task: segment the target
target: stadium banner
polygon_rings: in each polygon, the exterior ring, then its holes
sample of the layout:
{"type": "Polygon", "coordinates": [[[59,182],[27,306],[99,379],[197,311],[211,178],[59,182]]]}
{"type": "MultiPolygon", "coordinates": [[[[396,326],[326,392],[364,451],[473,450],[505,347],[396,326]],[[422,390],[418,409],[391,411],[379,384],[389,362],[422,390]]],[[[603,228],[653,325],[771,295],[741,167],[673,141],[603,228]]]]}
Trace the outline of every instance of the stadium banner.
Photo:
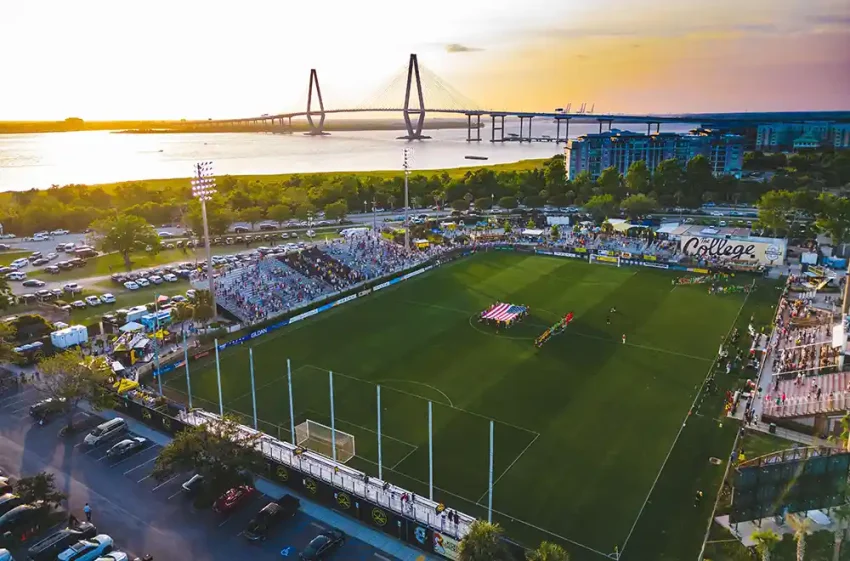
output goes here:
{"type": "Polygon", "coordinates": [[[387,287],[390,286],[390,282],[386,281],[388,282],[384,282],[377,285],[372,288],[372,291],[375,292],[382,289],[387,287]]]}
{"type": "Polygon", "coordinates": [[[577,253],[586,253],[589,251],[585,248],[581,247],[576,247],[578,248],[574,248],[574,252],[577,253]]]}
{"type": "Polygon", "coordinates": [[[552,255],[559,257],[563,257],[574,258],[582,259],[583,257],[582,256],[575,253],[568,252],[564,252],[554,251],[556,252],[552,252],[552,255]]]}
{"type": "Polygon", "coordinates": [[[646,261],[655,261],[657,260],[657,256],[653,255],[643,255],[643,259],[646,261]]]}
{"type": "Polygon", "coordinates": [[[440,532],[434,531],[433,534],[433,548],[434,553],[442,556],[453,561],[459,560],[459,544],[460,542],[452,537],[440,532]]]}
{"type": "Polygon", "coordinates": [[[687,268],[688,272],[691,272],[701,274],[708,274],[711,272],[707,269],[703,268],[687,268]]]}
{"type": "Polygon", "coordinates": [[[720,237],[687,235],[681,237],[680,250],[687,256],[699,258],[711,258],[730,261],[740,261],[768,266],[778,265],[785,261],[786,245],[785,240],[775,239],[745,239],[729,239],[720,237]]]}
{"type": "Polygon", "coordinates": [[[632,258],[632,254],[628,252],[623,252],[619,255],[623,258],[626,259],[630,259],[632,258]]]}
{"type": "Polygon", "coordinates": [[[335,307],[346,303],[354,300],[359,297],[356,293],[351,295],[347,296],[338,300],[337,300],[331,304],[331,307],[335,307]]]}
{"type": "Polygon", "coordinates": [[[612,263],[618,263],[618,258],[600,254],[596,258],[598,261],[612,263]]]}
{"type": "Polygon", "coordinates": [[[372,289],[365,289],[365,290],[358,292],[357,295],[359,297],[363,297],[371,293],[372,291],[372,289]]]}
{"type": "Polygon", "coordinates": [[[424,551],[430,553],[432,550],[433,536],[433,530],[426,525],[417,523],[411,520],[407,524],[408,535],[406,537],[406,541],[410,544],[424,551]]]}
{"type": "Polygon", "coordinates": [[[535,251],[536,254],[541,255],[551,256],[554,255],[554,251],[540,250],[539,249],[535,251]]]}

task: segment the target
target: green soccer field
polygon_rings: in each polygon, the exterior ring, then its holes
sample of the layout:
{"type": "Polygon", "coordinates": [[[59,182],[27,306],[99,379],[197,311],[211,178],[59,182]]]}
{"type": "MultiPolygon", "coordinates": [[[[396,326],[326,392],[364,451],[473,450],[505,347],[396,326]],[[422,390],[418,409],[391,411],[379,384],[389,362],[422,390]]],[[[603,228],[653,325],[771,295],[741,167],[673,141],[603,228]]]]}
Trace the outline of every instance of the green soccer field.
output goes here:
{"type": "MultiPolygon", "coordinates": [[[[703,286],[671,287],[672,273],[650,269],[613,267],[560,258],[496,252],[466,258],[256,340],[253,344],[258,413],[264,431],[290,439],[286,359],[291,359],[296,424],[308,419],[329,424],[330,411],[328,370],[334,373],[336,429],[355,435],[356,455],[348,464],[377,475],[376,384],[382,387],[383,462],[385,479],[427,496],[428,467],[427,404],[433,402],[435,499],[469,514],[486,516],[489,420],[495,420],[494,520],[502,522],[512,535],[529,544],[544,539],[564,542],[576,551],[609,554],[629,537],[718,349],[743,307],[745,295],[709,295],[703,286]],[[521,324],[500,333],[476,321],[478,314],[496,301],[530,306],[530,316],[521,324]],[[538,350],[533,343],[535,337],[569,311],[575,313],[573,324],[538,350]]],[[[249,416],[252,409],[247,344],[221,354],[222,390],[226,409],[249,416]]],[[[195,366],[191,374],[194,404],[218,412],[215,367],[209,362],[195,366]]],[[[180,369],[165,381],[171,390],[186,391],[185,379],[180,369]]]]}

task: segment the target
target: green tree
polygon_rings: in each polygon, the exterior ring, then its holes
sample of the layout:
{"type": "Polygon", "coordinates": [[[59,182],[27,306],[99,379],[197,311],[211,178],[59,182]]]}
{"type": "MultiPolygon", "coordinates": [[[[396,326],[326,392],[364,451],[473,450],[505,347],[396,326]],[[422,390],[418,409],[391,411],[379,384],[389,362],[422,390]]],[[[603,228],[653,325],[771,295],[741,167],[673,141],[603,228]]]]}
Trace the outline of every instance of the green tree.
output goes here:
{"type": "Polygon", "coordinates": [[[569,556],[565,549],[559,545],[544,540],[535,550],[531,550],[527,552],[526,557],[527,561],[569,561],[569,556]]]}
{"type": "Polygon", "coordinates": [[[647,167],[645,160],[638,160],[630,165],[625,176],[625,182],[627,190],[632,195],[641,193],[646,194],[651,190],[651,174],[647,167]]]}
{"type": "Polygon", "coordinates": [[[509,221],[505,221],[503,225],[503,229],[506,234],[510,234],[512,231],[512,226],[510,222],[509,221]]]}
{"type": "Polygon", "coordinates": [[[551,227],[550,232],[550,237],[553,239],[559,239],[560,235],[560,233],[559,228],[557,224],[553,224],[551,227]]]}
{"type": "Polygon", "coordinates": [[[622,177],[616,167],[611,166],[605,169],[601,172],[597,181],[597,185],[601,188],[604,195],[609,195],[618,201],[622,193],[622,177]]]}
{"type": "Polygon", "coordinates": [[[850,198],[824,193],[818,198],[819,208],[815,222],[815,227],[821,232],[829,236],[836,247],[840,247],[850,240],[850,198]]]}
{"type": "Polygon", "coordinates": [[[847,529],[850,524],[850,505],[845,504],[833,510],[832,517],[835,523],[833,531],[834,535],[834,542],[833,561],[839,561],[843,541],[846,536],[847,529]]]}
{"type": "Polygon", "coordinates": [[[0,276],[0,310],[6,310],[10,305],[9,297],[12,297],[12,292],[5,277],[0,276]]]}
{"type": "Polygon", "coordinates": [[[685,168],[685,189],[687,198],[690,204],[696,206],[702,197],[702,202],[708,202],[713,201],[713,197],[705,198],[703,195],[714,192],[716,182],[712,172],[709,160],[703,155],[698,155],[688,161],[685,168]]]}
{"type": "Polygon", "coordinates": [[[491,208],[492,202],[490,197],[482,197],[474,200],[474,204],[476,209],[482,210],[486,210],[491,208]]]}
{"type": "Polygon", "coordinates": [[[120,253],[124,261],[125,267],[129,272],[132,264],[130,258],[131,253],[135,251],[143,251],[149,246],[156,252],[160,246],[160,239],[157,233],[147,221],[137,216],[124,214],[120,214],[115,216],[94,222],[92,226],[96,233],[99,245],[103,251],[120,253]]]}
{"type": "Polygon", "coordinates": [[[193,319],[198,322],[204,324],[212,319],[215,315],[212,305],[212,299],[209,290],[197,290],[195,300],[193,311],[193,319]]]}
{"type": "Polygon", "coordinates": [[[501,208],[506,209],[513,210],[511,209],[516,209],[518,205],[516,197],[506,196],[499,198],[498,203],[501,208]]]}
{"type": "Polygon", "coordinates": [[[771,552],[782,539],[773,530],[755,531],[750,538],[755,542],[755,549],[759,554],[762,561],[769,561],[771,552]]]}
{"type": "Polygon", "coordinates": [[[455,210],[461,211],[469,209],[469,204],[466,200],[462,199],[458,199],[453,201],[452,201],[450,206],[455,210]]]}
{"type": "Polygon", "coordinates": [[[769,191],[762,196],[758,203],[758,223],[764,228],[776,234],[784,233],[788,231],[789,227],[788,216],[792,209],[792,202],[793,198],[791,193],[787,191],[769,191]]]}
{"type": "Polygon", "coordinates": [[[280,224],[292,218],[292,212],[290,207],[285,204],[276,204],[268,209],[268,218],[280,224]]]}
{"type": "Polygon", "coordinates": [[[343,200],[339,200],[325,206],[325,217],[329,220],[342,220],[346,217],[348,210],[347,203],[343,200]]]}
{"type": "Polygon", "coordinates": [[[804,515],[789,515],[787,519],[789,524],[794,531],[794,539],[797,541],[796,556],[797,561],[804,561],[805,557],[806,539],[807,535],[811,533],[812,523],[810,519],[804,515]]]}
{"type": "Polygon", "coordinates": [[[110,366],[105,357],[85,356],[78,352],[70,350],[42,359],[37,366],[40,375],[31,381],[35,388],[48,397],[64,402],[64,411],[66,415],[68,431],[73,428],[73,415],[76,411],[80,401],[85,400],[96,410],[113,405],[113,397],[108,388],[107,382],[112,373],[110,366]]]}
{"type": "Polygon", "coordinates": [[[14,346],[15,330],[8,322],[0,322],[0,364],[7,362],[11,362],[15,356],[15,354],[13,350],[14,346]]]}
{"type": "Polygon", "coordinates": [[[46,472],[40,472],[32,476],[23,477],[16,482],[14,488],[15,493],[20,497],[23,503],[33,503],[37,501],[42,501],[47,505],[54,507],[58,507],[63,500],[67,497],[56,489],[54,475],[46,472]]]}
{"type": "Polygon", "coordinates": [[[469,204],[473,203],[474,199],[474,195],[470,192],[467,192],[463,197],[464,200],[469,204]]]}
{"type": "MultiPolygon", "coordinates": [[[[206,202],[207,218],[210,236],[221,235],[226,233],[234,220],[234,214],[232,210],[226,206],[224,199],[220,196],[214,195],[211,200],[206,202]]],[[[201,202],[194,198],[188,205],[188,211],[186,215],[186,220],[193,232],[200,237],[204,234],[201,202]]]]}
{"type": "Polygon", "coordinates": [[[658,208],[658,202],[642,193],[638,193],[629,196],[621,202],[621,206],[630,219],[635,219],[650,213],[658,208]]]}
{"type": "Polygon", "coordinates": [[[241,221],[248,223],[253,230],[255,224],[259,222],[263,219],[263,211],[261,208],[254,206],[243,209],[239,212],[238,216],[241,221]]]}
{"type": "Polygon", "coordinates": [[[545,199],[538,195],[529,195],[525,197],[523,202],[527,207],[532,208],[542,208],[545,204],[545,199]]]}
{"type": "Polygon", "coordinates": [[[598,222],[613,215],[616,209],[616,205],[614,198],[611,194],[593,196],[584,206],[585,210],[598,222]]]}
{"type": "MultiPolygon", "coordinates": [[[[659,201],[663,204],[668,204],[668,201],[673,200],[674,194],[683,189],[684,181],[684,174],[681,166],[678,160],[673,158],[661,162],[656,169],[652,178],[653,190],[658,193],[659,201]]],[[[680,200],[677,204],[681,204],[680,200]]]]}
{"type": "Polygon", "coordinates": [[[505,561],[509,560],[509,554],[502,540],[503,530],[499,525],[480,520],[476,520],[470,527],[467,534],[460,543],[458,561],[505,561]]]}
{"type": "Polygon", "coordinates": [[[211,488],[214,496],[245,477],[246,473],[263,470],[265,466],[263,458],[256,449],[257,444],[264,436],[259,433],[247,433],[241,430],[238,419],[226,414],[222,419],[211,420],[198,426],[189,427],[175,435],[174,439],[161,450],[154,464],[153,475],[158,480],[176,472],[193,471],[203,476],[207,485],[211,488]]]}

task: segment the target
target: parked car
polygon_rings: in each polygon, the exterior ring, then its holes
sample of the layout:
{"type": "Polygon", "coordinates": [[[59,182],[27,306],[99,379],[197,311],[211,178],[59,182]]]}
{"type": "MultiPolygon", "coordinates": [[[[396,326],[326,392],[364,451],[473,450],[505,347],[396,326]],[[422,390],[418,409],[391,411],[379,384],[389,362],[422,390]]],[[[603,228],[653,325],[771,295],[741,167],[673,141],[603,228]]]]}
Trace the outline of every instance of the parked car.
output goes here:
{"type": "Polygon", "coordinates": [[[24,267],[28,265],[29,261],[24,258],[20,258],[15,260],[9,265],[11,268],[16,270],[24,267]]]}
{"type": "Polygon", "coordinates": [[[141,277],[136,280],[137,285],[141,287],[146,287],[150,286],[150,280],[144,277],[141,277]]]}
{"type": "Polygon", "coordinates": [[[58,266],[52,265],[45,267],[44,271],[51,274],[57,274],[62,271],[61,270],[58,266]]]}
{"type": "Polygon", "coordinates": [[[39,288],[44,287],[46,283],[43,281],[36,279],[29,279],[24,281],[23,280],[22,286],[29,287],[39,288]]]}
{"type": "Polygon", "coordinates": [[[46,255],[46,259],[49,261],[51,261],[57,258],[58,258],[58,253],[52,252],[51,252],[46,255]]]}
{"type": "Polygon", "coordinates": [[[312,539],[301,553],[300,558],[304,561],[318,561],[326,558],[332,552],[344,544],[345,536],[342,532],[333,529],[321,533],[312,539]]]}
{"type": "Polygon", "coordinates": [[[190,300],[194,301],[196,297],[197,293],[195,289],[190,289],[186,291],[186,297],[190,300]]]}
{"type": "Polygon", "coordinates": [[[248,524],[245,531],[243,532],[243,536],[250,541],[265,541],[271,531],[284,520],[294,517],[298,510],[300,505],[300,501],[291,495],[287,494],[275,502],[271,502],[264,506],[248,524]]]}
{"type": "Polygon", "coordinates": [[[78,309],[84,309],[86,308],[86,304],[84,301],[80,300],[76,300],[71,303],[71,307],[78,309]]]}
{"type": "Polygon", "coordinates": [[[107,452],[107,457],[112,458],[124,456],[131,454],[140,450],[145,447],[148,441],[144,438],[140,437],[133,437],[121,441],[112,446],[107,452]]]}
{"type": "Polygon", "coordinates": [[[84,300],[88,305],[94,307],[99,305],[102,303],[99,297],[95,295],[91,295],[86,297],[85,296],[84,300]]]}
{"type": "Polygon", "coordinates": [[[96,527],[92,524],[88,522],[82,522],[73,528],[68,527],[53,533],[32,545],[28,551],[29,558],[33,561],[55,561],[59,553],[60,553],[76,542],[93,538],[97,533],[96,527]]]}
{"type": "Polygon", "coordinates": [[[57,267],[63,270],[68,270],[73,269],[74,265],[69,261],[65,260],[67,261],[60,261],[56,263],[57,267]]]}
{"type": "Polygon", "coordinates": [[[169,273],[164,275],[163,278],[166,282],[177,282],[178,280],[177,276],[174,274],[169,273]]]}
{"type": "Polygon", "coordinates": [[[155,274],[147,278],[153,284],[157,285],[162,284],[163,280],[164,279],[160,276],[155,274]]]}
{"type": "Polygon", "coordinates": [[[8,493],[12,493],[13,488],[10,481],[8,477],[0,476],[0,494],[4,495],[8,493]]]}
{"type": "Polygon", "coordinates": [[[49,263],[49,259],[41,257],[33,260],[31,262],[33,266],[41,266],[45,265],[49,263]]]}
{"type": "Polygon", "coordinates": [[[80,540],[63,551],[57,556],[58,561],[93,561],[110,551],[113,545],[113,541],[111,537],[105,534],[99,534],[88,540],[80,540]]]}
{"type": "Polygon", "coordinates": [[[229,490],[218,498],[213,505],[213,510],[218,513],[223,514],[229,513],[242,504],[254,493],[255,489],[248,485],[240,485],[229,490]]]}
{"type": "Polygon", "coordinates": [[[16,281],[21,281],[26,280],[27,276],[25,272],[15,271],[14,272],[8,273],[4,276],[7,280],[16,281]]]}
{"type": "Polygon", "coordinates": [[[137,282],[133,281],[125,281],[123,285],[125,288],[132,291],[137,290],[141,287],[140,286],[137,282]]]}
{"type": "Polygon", "coordinates": [[[76,281],[71,283],[67,283],[63,286],[63,290],[67,293],[73,294],[77,293],[82,292],[82,288],[76,281]]]}
{"type": "Polygon", "coordinates": [[[36,419],[41,419],[46,420],[55,415],[64,412],[65,402],[66,402],[65,398],[47,398],[37,402],[30,407],[30,415],[36,419]]]}
{"type": "Polygon", "coordinates": [[[105,304],[112,304],[116,303],[116,299],[113,294],[109,293],[106,293],[101,296],[100,297],[101,302],[105,304]]]}
{"type": "Polygon", "coordinates": [[[23,504],[12,509],[0,516],[0,536],[7,536],[11,535],[12,539],[22,542],[26,542],[31,538],[39,533],[43,524],[46,522],[46,507],[40,500],[30,504],[23,504]]]}
{"type": "Polygon", "coordinates": [[[17,495],[11,492],[0,495],[0,515],[5,515],[6,513],[19,506],[23,503],[22,499],[17,495]]]}

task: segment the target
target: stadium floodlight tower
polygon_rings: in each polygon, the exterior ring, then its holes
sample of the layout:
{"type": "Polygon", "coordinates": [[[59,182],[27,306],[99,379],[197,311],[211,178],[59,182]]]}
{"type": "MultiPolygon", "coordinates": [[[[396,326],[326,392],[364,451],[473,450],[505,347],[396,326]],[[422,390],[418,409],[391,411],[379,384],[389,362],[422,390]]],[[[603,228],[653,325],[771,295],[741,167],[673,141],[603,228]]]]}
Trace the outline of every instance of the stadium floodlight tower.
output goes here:
{"type": "Polygon", "coordinates": [[[213,321],[217,321],[217,310],[216,297],[214,285],[214,273],[211,252],[211,241],[210,239],[206,206],[206,202],[210,200],[215,192],[215,178],[213,174],[212,162],[201,162],[195,165],[195,172],[192,182],[192,188],[193,196],[199,199],[201,206],[207,261],[207,270],[209,281],[209,289],[213,313],[213,321]]]}
{"type": "Polygon", "coordinates": [[[409,250],[410,246],[409,231],[409,176],[410,176],[413,153],[412,148],[406,148],[403,149],[404,187],[404,216],[405,238],[405,249],[409,250]]]}

